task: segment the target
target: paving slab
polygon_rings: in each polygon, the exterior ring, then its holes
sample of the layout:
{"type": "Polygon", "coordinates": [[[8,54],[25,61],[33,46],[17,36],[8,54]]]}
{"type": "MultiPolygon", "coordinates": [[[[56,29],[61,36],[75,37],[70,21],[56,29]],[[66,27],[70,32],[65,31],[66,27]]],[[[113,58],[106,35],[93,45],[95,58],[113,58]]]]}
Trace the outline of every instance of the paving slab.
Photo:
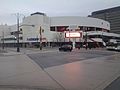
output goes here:
{"type": "MultiPolygon", "coordinates": [[[[40,68],[37,64],[25,55],[23,55],[19,54],[21,55],[8,56],[4,56],[0,57],[0,88],[4,88],[1,86],[7,86],[5,87],[11,86],[15,86],[19,88],[21,86],[33,87],[37,87],[41,88],[41,87],[46,89],[47,87],[47,89],[56,90],[56,89],[61,90],[61,87],[52,79],[40,68]]],[[[17,90],[19,90],[18,88],[17,90]]]]}
{"type": "Polygon", "coordinates": [[[47,72],[58,82],[67,90],[102,90],[118,77],[120,76],[120,62],[119,57],[120,59],[120,54],[116,54],[112,56],[108,56],[99,58],[95,58],[90,60],[80,61],[63,65],[52,67],[45,69],[46,73],[47,72]]]}

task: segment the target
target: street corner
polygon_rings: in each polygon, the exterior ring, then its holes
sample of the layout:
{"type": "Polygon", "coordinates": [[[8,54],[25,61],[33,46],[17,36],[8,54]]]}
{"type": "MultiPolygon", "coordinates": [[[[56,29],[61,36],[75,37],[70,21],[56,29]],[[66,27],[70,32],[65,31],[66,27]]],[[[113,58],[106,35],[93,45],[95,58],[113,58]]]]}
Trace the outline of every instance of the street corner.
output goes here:
{"type": "Polygon", "coordinates": [[[7,87],[7,85],[11,87],[12,86],[16,86],[16,88],[21,88],[19,87],[25,86],[24,88],[26,87],[27,88],[26,86],[31,87],[33,86],[34,88],[38,87],[39,88],[45,88],[45,90],[50,88],[53,88],[49,90],[54,90],[58,89],[58,90],[60,89],[61,90],[61,87],[52,79],[33,61],[27,56],[25,55],[14,55],[16,56],[0,57],[0,84],[1,85],[0,88],[0,90],[2,85],[7,87]]]}

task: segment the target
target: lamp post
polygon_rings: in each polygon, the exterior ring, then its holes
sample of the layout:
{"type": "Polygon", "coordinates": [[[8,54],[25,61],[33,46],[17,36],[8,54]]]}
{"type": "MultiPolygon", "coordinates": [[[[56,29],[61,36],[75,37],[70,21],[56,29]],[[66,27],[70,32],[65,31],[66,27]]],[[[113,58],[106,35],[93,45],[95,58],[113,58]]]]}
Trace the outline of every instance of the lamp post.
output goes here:
{"type": "Polygon", "coordinates": [[[42,29],[40,25],[40,32],[39,30],[40,38],[40,50],[42,50],[42,29]]]}
{"type": "Polygon", "coordinates": [[[2,48],[4,51],[4,30],[2,33],[2,48]]]}
{"type": "Polygon", "coordinates": [[[17,38],[16,36],[17,42],[17,52],[20,52],[19,41],[19,16],[20,16],[18,12],[17,14],[17,38]]]}
{"type": "Polygon", "coordinates": [[[85,38],[86,46],[86,51],[88,47],[87,38],[87,30],[86,32],[85,38]]]}
{"type": "Polygon", "coordinates": [[[14,35],[14,48],[16,46],[15,41],[16,41],[16,37],[14,35]]]}
{"type": "Polygon", "coordinates": [[[85,45],[86,51],[88,47],[87,38],[87,27],[85,27],[85,45]]]}
{"type": "Polygon", "coordinates": [[[20,31],[19,30],[21,26],[30,26],[34,27],[36,25],[26,25],[28,24],[19,25],[19,20],[20,14],[18,13],[16,14],[17,20],[17,31],[16,35],[17,43],[17,52],[20,52],[20,48],[19,37],[20,31]]]}

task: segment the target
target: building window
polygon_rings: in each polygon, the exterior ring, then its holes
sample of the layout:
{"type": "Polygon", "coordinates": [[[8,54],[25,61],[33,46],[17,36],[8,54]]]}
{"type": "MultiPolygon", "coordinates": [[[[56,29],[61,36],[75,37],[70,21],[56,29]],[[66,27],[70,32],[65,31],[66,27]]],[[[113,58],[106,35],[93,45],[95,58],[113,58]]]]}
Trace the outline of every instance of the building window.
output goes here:
{"type": "Polygon", "coordinates": [[[50,27],[50,31],[55,31],[55,27],[50,27]]]}

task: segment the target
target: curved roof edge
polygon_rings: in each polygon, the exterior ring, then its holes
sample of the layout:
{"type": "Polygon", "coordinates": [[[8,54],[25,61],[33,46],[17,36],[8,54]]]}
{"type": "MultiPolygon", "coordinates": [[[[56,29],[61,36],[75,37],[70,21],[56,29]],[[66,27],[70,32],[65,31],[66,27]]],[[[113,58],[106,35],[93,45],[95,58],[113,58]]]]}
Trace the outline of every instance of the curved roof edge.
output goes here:
{"type": "Polygon", "coordinates": [[[52,26],[56,25],[60,26],[58,25],[75,25],[86,26],[91,27],[89,26],[93,27],[97,27],[100,28],[98,27],[103,28],[109,30],[110,30],[110,23],[107,21],[100,19],[91,17],[87,17],[75,16],[54,16],[56,17],[51,17],[51,25],[54,25],[52,26]]]}
{"type": "Polygon", "coordinates": [[[89,17],[81,16],[55,16],[53,17],[49,17],[52,18],[65,18],[63,17],[70,18],[74,18],[74,17],[78,18],[76,17],[81,18],[85,18],[96,19],[104,21],[109,23],[109,22],[102,19],[97,18],[93,17],[89,17]]]}

